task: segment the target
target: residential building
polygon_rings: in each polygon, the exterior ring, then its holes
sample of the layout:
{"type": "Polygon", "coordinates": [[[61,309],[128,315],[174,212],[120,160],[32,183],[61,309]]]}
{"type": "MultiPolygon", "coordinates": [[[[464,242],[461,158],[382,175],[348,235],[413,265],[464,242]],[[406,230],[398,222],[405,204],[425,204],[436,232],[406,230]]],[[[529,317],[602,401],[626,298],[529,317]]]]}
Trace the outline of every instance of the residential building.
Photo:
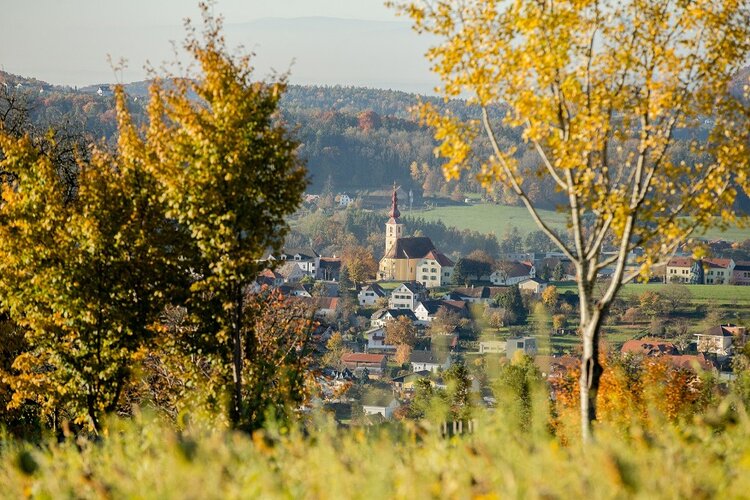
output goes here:
{"type": "Polygon", "coordinates": [[[426,300],[427,296],[427,292],[423,285],[417,282],[405,282],[391,292],[388,303],[390,309],[408,309],[413,311],[420,301],[426,300]]]}
{"type": "Polygon", "coordinates": [[[402,316],[407,317],[410,321],[414,322],[418,321],[413,311],[406,309],[380,309],[371,315],[371,327],[384,327],[387,322],[393,320],[397,319],[402,316]]]}
{"type": "Polygon", "coordinates": [[[657,339],[646,338],[638,340],[633,339],[625,342],[621,349],[621,353],[624,354],[638,355],[650,357],[656,357],[668,355],[675,355],[680,353],[677,348],[672,342],[662,341],[657,339]]]}
{"type": "Polygon", "coordinates": [[[507,345],[507,341],[491,340],[489,341],[480,341],[479,346],[479,350],[480,354],[497,354],[506,352],[507,345]]]}
{"type": "Polygon", "coordinates": [[[334,201],[336,202],[339,207],[344,208],[348,207],[354,201],[354,197],[348,193],[339,193],[334,197],[334,201]]]}
{"type": "Polygon", "coordinates": [[[340,277],[341,263],[341,259],[334,256],[335,257],[320,257],[316,275],[316,278],[328,281],[339,281],[340,277]]]}
{"type": "Polygon", "coordinates": [[[503,294],[507,289],[507,287],[487,286],[473,287],[465,287],[457,288],[448,293],[447,297],[451,300],[459,300],[471,303],[489,303],[493,302],[498,294],[503,294]]]}
{"type": "Polygon", "coordinates": [[[360,372],[367,368],[369,374],[373,374],[378,375],[383,373],[387,365],[387,359],[385,355],[379,354],[353,353],[347,353],[342,356],[342,361],[346,367],[356,373],[360,372]]]}
{"type": "Polygon", "coordinates": [[[306,247],[308,248],[291,248],[285,249],[278,255],[274,255],[270,253],[266,256],[266,260],[294,261],[308,276],[316,277],[320,262],[320,257],[312,248],[306,247]]]}
{"type": "Polygon", "coordinates": [[[732,284],[744,286],[750,286],[750,261],[737,261],[733,270],[732,277],[732,284]]]}
{"type": "Polygon", "coordinates": [[[516,353],[519,351],[528,356],[535,356],[537,353],[537,345],[535,337],[527,336],[522,337],[512,337],[507,339],[505,352],[507,358],[512,359],[516,353]]]}
{"type": "Polygon", "coordinates": [[[298,262],[289,261],[291,262],[286,262],[277,269],[276,272],[283,277],[284,283],[297,283],[308,274],[300,267],[298,262]]]}
{"type": "Polygon", "coordinates": [[[702,333],[695,334],[698,353],[713,354],[720,358],[731,356],[734,352],[735,337],[738,339],[738,343],[744,340],[744,327],[737,327],[734,325],[718,325],[702,333]]]}
{"type": "Polygon", "coordinates": [[[703,264],[705,284],[716,284],[714,285],[729,284],[732,282],[734,267],[735,269],[735,262],[731,259],[706,258],[702,260],[703,264]]]}
{"type": "Polygon", "coordinates": [[[370,307],[375,306],[379,299],[387,296],[386,291],[379,285],[375,283],[363,286],[358,293],[358,301],[360,306],[365,307],[370,307]]]}
{"type": "Polygon", "coordinates": [[[383,350],[394,351],[397,349],[397,345],[387,344],[385,340],[385,331],[383,325],[378,327],[374,327],[364,332],[363,335],[367,342],[367,351],[376,350],[383,350]]]}
{"type": "Polygon", "coordinates": [[[439,352],[431,350],[416,350],[411,353],[410,360],[411,367],[413,372],[419,372],[425,370],[435,373],[449,368],[451,364],[451,358],[449,352],[439,352]]]}
{"type": "Polygon", "coordinates": [[[442,300],[425,300],[419,302],[414,310],[414,313],[418,320],[422,325],[426,325],[433,321],[440,309],[447,309],[447,310],[458,314],[462,317],[468,316],[468,309],[464,301],[442,300]]]}
{"type": "Polygon", "coordinates": [[[493,285],[499,285],[508,286],[518,284],[525,280],[536,277],[536,270],[534,264],[530,262],[510,261],[501,261],[490,276],[490,280],[493,285]]]}
{"type": "Polygon", "coordinates": [[[400,405],[398,401],[390,391],[372,389],[365,392],[362,397],[363,411],[365,415],[380,415],[386,419],[392,419],[393,413],[400,405]]]}
{"type": "Polygon", "coordinates": [[[547,281],[540,278],[531,278],[525,280],[521,282],[518,286],[521,291],[531,292],[535,295],[539,295],[546,289],[549,284],[547,281]]]}

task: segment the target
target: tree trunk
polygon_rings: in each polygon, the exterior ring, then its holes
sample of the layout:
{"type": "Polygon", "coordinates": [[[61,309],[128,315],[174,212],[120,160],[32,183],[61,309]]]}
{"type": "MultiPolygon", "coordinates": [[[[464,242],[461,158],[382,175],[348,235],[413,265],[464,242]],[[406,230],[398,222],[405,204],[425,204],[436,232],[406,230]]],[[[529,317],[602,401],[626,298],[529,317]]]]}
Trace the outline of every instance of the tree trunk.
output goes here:
{"type": "Polygon", "coordinates": [[[580,393],[581,427],[583,443],[588,445],[593,439],[593,432],[592,425],[597,417],[596,407],[598,391],[603,370],[599,360],[600,329],[602,317],[597,311],[586,324],[582,324],[583,350],[581,361],[581,372],[579,381],[580,393]]]}
{"type": "Polygon", "coordinates": [[[241,336],[242,328],[242,311],[243,305],[242,288],[239,284],[235,293],[235,305],[234,316],[232,324],[233,377],[234,386],[232,400],[232,407],[230,413],[230,418],[232,425],[236,428],[239,426],[242,415],[242,340],[241,336]]]}

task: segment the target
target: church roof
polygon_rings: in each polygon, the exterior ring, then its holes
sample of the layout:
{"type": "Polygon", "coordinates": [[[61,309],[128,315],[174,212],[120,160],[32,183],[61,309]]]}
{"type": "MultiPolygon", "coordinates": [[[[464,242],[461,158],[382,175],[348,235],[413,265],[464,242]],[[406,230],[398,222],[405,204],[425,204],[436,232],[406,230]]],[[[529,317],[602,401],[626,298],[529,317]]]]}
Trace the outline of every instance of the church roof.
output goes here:
{"type": "Polygon", "coordinates": [[[414,259],[419,258],[423,258],[431,252],[436,250],[434,245],[430,238],[426,237],[408,237],[406,238],[399,238],[390,248],[384,257],[388,258],[403,259],[410,258],[414,259]]]}

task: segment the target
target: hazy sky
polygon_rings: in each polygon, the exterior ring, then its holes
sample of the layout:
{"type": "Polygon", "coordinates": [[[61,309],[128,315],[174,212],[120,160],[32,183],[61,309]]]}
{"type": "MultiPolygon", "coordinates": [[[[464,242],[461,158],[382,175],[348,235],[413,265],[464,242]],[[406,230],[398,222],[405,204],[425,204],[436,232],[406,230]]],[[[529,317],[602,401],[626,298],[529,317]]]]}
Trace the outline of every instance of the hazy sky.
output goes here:
{"type": "MultiPolygon", "coordinates": [[[[262,77],[270,72],[291,69],[292,81],[299,83],[344,84],[421,91],[428,91],[435,82],[423,57],[429,41],[412,33],[406,19],[398,17],[379,0],[218,0],[214,9],[225,16],[229,45],[242,44],[257,54],[256,67],[262,77]]],[[[0,69],[55,84],[86,85],[113,81],[114,77],[106,56],[128,59],[128,68],[123,75],[124,82],[145,78],[143,66],[147,60],[154,64],[173,59],[170,41],[183,39],[182,21],[185,17],[198,18],[197,0],[16,0],[5,3],[0,21],[0,69]]]]}

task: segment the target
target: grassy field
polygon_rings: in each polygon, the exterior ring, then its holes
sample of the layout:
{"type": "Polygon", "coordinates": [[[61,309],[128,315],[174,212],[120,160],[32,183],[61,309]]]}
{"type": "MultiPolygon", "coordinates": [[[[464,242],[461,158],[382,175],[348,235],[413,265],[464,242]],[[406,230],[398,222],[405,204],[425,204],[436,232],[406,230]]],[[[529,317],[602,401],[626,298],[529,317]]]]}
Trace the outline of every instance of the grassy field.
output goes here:
{"type": "MultiPolygon", "coordinates": [[[[692,295],[691,302],[696,303],[714,303],[718,305],[736,306],[750,306],[750,287],[726,285],[681,285],[686,287],[692,295]]],[[[647,291],[658,292],[663,292],[671,285],[659,283],[631,283],[624,286],[620,293],[621,297],[628,297],[641,294],[647,291]]],[[[560,282],[555,284],[559,293],[563,293],[569,290],[577,294],[577,288],[574,282],[560,282]]]]}
{"type": "MultiPolygon", "coordinates": [[[[429,210],[419,210],[412,212],[410,216],[423,218],[430,221],[440,220],[447,225],[463,229],[469,229],[485,233],[491,233],[501,238],[509,226],[516,226],[523,236],[538,229],[535,223],[524,207],[508,206],[489,204],[440,207],[429,210]]],[[[708,239],[723,239],[731,241],[741,241],[750,238],[750,228],[730,227],[725,232],[717,229],[709,231],[701,237],[708,239]]],[[[566,227],[567,221],[563,214],[548,210],[539,210],[540,216],[552,227],[559,230],[566,227]]]]}

